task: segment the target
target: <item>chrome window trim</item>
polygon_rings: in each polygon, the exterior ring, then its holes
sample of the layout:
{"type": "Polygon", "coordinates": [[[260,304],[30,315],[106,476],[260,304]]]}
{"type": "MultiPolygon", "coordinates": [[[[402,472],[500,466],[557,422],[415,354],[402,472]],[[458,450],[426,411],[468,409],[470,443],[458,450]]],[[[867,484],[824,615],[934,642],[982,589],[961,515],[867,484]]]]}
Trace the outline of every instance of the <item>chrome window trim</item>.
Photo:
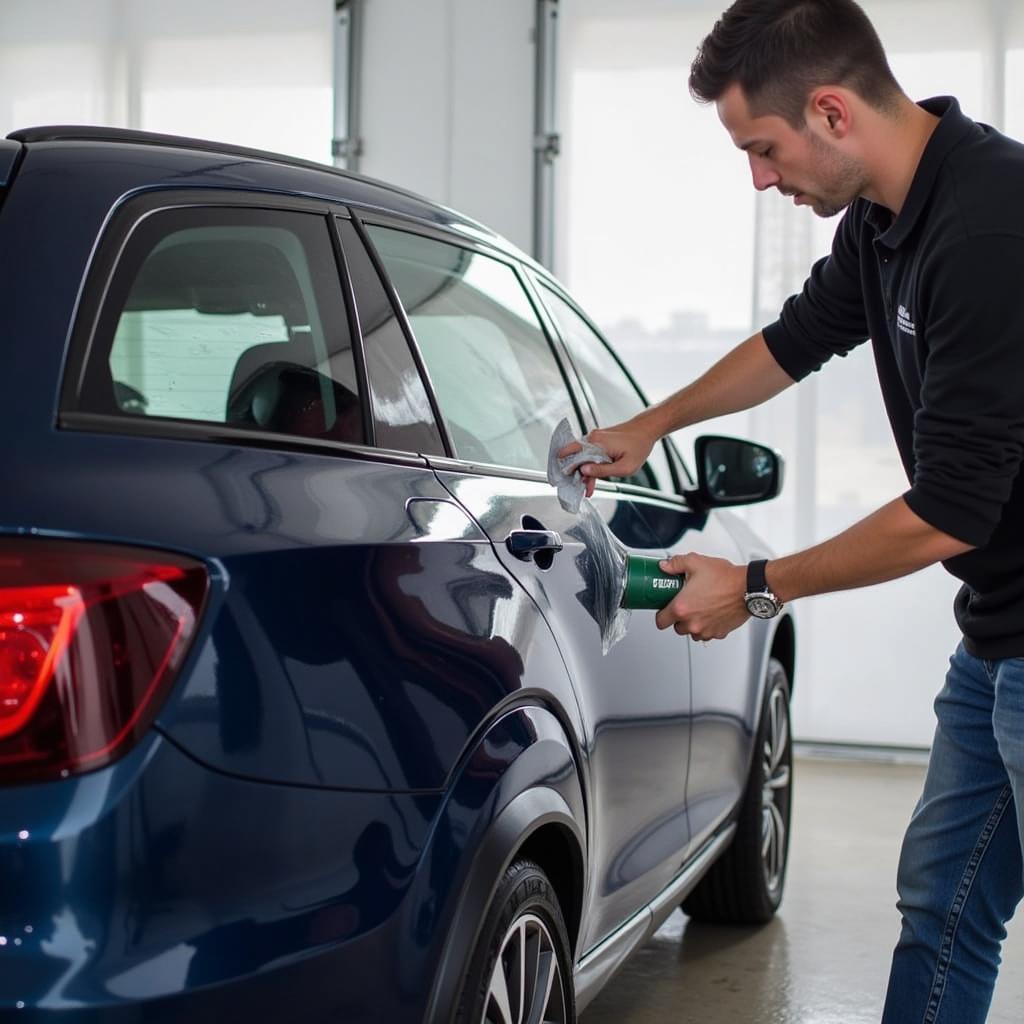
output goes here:
{"type": "MultiPolygon", "coordinates": [[[[548,483],[545,472],[501,465],[424,455],[428,465],[435,470],[470,475],[517,479],[528,482],[548,483]]],[[[599,480],[595,482],[597,491],[612,495],[639,499],[653,505],[661,505],[672,510],[693,511],[685,495],[674,495],[636,485],[599,480]]]]}
{"type": "Polygon", "coordinates": [[[60,414],[58,424],[63,429],[122,435],[138,438],[154,437],[194,442],[228,444],[238,447],[281,449],[330,456],[341,456],[428,468],[426,456],[353,443],[302,437],[298,435],[243,429],[213,422],[155,417],[137,417],[80,411],[68,411],[60,414]]]}
{"type": "MultiPolygon", "coordinates": [[[[496,464],[481,463],[453,458],[426,457],[428,464],[433,468],[440,471],[459,473],[466,475],[487,476],[517,479],[529,482],[538,482],[547,484],[546,472],[496,464]]],[[[597,481],[598,490],[614,492],[618,490],[617,485],[603,481],[597,481]]]]}

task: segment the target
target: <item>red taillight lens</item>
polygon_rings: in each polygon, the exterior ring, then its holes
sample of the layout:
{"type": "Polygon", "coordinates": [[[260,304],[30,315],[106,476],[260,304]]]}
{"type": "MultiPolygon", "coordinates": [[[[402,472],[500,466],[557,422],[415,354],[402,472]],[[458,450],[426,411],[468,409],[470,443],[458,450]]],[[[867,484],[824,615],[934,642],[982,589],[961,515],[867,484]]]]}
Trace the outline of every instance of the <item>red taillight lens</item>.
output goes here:
{"type": "Polygon", "coordinates": [[[81,592],[72,585],[0,588],[0,740],[12,735],[25,725],[38,705],[59,661],[65,652],[84,608],[81,592]]]}
{"type": "Polygon", "coordinates": [[[0,538],[0,783],[54,778],[101,767],[124,753],[151,724],[189,646],[208,590],[208,575],[202,564],[179,556],[114,546],[34,539],[0,538]]]}

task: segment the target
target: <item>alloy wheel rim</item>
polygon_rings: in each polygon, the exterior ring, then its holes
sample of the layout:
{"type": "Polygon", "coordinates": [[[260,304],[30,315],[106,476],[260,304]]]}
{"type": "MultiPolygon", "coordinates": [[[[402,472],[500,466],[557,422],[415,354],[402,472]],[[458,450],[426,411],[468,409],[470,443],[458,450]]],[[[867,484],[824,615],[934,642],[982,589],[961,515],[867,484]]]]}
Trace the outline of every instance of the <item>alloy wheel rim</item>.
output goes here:
{"type": "Polygon", "coordinates": [[[532,914],[524,914],[513,921],[505,935],[490,978],[481,1024],[567,1024],[564,980],[560,963],[549,929],[540,918],[532,914]]]}
{"type": "Polygon", "coordinates": [[[788,808],[791,772],[788,754],[789,748],[789,721],[786,695],[782,687],[776,685],[770,695],[767,710],[767,731],[763,747],[762,836],[761,855],[768,889],[773,895],[781,888],[786,862],[788,823],[788,808]]]}

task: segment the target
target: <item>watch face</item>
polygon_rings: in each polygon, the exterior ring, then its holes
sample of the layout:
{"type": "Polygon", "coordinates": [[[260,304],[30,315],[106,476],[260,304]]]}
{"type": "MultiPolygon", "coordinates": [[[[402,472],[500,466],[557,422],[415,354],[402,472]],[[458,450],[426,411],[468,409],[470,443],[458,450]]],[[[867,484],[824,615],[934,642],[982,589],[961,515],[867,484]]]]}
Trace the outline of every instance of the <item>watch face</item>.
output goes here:
{"type": "Polygon", "coordinates": [[[756,595],[747,597],[746,602],[747,609],[753,616],[764,619],[773,618],[778,612],[778,607],[776,603],[766,596],[756,595]]]}

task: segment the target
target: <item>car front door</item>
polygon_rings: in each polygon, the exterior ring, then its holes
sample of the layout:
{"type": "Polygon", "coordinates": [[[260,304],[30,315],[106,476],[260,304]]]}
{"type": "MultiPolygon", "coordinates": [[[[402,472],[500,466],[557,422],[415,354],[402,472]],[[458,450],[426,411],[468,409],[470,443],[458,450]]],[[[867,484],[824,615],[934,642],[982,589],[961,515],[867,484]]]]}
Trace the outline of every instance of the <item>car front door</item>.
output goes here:
{"type": "MultiPolygon", "coordinates": [[[[692,725],[687,790],[687,802],[692,848],[696,851],[738,803],[747,775],[752,736],[750,723],[757,724],[759,691],[752,669],[750,629],[739,629],[724,640],[702,644],[667,633],[677,647],[679,659],[688,658],[691,671],[692,725]]],[[[635,506],[649,524],[658,542],[665,545],[672,554],[697,553],[739,562],[744,554],[729,528],[730,513],[698,511],[687,498],[688,472],[669,441],[658,443],[646,467],[619,485],[622,491],[632,493],[635,506]]],[[[594,425],[607,426],[626,420],[644,408],[646,400],[595,328],[553,283],[534,278],[540,296],[568,350],[595,417],[594,425]]]]}
{"type": "Polygon", "coordinates": [[[608,628],[599,606],[611,600],[614,572],[606,549],[612,538],[622,551],[661,558],[666,553],[632,496],[611,485],[602,485],[581,515],[564,510],[544,473],[553,427],[565,416],[578,434],[582,425],[563,372],[514,265],[467,245],[381,224],[367,224],[367,231],[404,306],[453,444],[455,459],[429,458],[443,484],[473,516],[493,542],[499,557],[540,607],[552,627],[574,682],[582,715],[590,813],[588,911],[579,949],[582,954],[655,896],[680,868],[689,836],[685,805],[690,700],[687,649],[672,635],[658,632],[651,612],[633,613],[622,639],[605,650],[608,628]],[[557,533],[563,548],[543,550],[530,559],[518,559],[509,549],[525,531],[557,533]]]}

